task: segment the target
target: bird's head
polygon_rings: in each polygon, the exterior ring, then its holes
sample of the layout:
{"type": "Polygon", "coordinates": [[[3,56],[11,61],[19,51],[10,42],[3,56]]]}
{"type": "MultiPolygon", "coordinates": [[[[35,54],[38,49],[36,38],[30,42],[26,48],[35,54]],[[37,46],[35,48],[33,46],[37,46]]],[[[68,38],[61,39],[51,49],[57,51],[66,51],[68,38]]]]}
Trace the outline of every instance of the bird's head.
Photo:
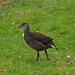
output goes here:
{"type": "Polygon", "coordinates": [[[24,30],[29,27],[27,23],[22,23],[22,25],[21,25],[17,28],[22,28],[20,27],[24,28],[24,30]]]}

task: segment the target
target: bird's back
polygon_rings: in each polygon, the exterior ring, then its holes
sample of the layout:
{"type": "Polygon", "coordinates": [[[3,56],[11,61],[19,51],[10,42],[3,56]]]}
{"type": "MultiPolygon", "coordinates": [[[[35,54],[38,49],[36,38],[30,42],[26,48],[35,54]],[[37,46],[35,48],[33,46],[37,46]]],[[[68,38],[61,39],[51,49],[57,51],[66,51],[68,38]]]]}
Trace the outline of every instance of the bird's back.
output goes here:
{"type": "Polygon", "coordinates": [[[51,38],[42,34],[38,32],[31,32],[31,35],[30,36],[37,41],[38,41],[45,45],[51,43],[53,39],[54,38],[51,38]]]}

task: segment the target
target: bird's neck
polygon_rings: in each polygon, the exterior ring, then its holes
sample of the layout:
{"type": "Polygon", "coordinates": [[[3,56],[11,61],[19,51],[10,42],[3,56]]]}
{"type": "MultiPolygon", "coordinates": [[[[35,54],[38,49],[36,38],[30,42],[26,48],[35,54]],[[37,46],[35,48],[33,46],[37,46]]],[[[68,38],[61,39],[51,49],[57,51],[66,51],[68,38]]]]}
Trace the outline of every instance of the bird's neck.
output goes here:
{"type": "Polygon", "coordinates": [[[25,35],[30,35],[30,30],[29,25],[24,31],[25,35]]]}

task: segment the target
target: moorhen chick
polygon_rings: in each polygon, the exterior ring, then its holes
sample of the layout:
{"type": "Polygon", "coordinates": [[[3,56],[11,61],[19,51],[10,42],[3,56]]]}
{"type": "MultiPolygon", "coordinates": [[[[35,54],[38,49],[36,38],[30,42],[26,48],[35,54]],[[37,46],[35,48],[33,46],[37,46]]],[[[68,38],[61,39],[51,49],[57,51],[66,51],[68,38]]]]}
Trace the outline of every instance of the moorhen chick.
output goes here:
{"type": "Polygon", "coordinates": [[[37,56],[37,60],[38,62],[39,52],[40,51],[44,50],[46,54],[47,58],[48,61],[49,59],[46,49],[50,48],[54,48],[58,50],[54,44],[52,40],[54,39],[52,38],[51,38],[42,34],[38,32],[31,32],[28,24],[26,23],[22,23],[22,25],[21,25],[17,28],[22,28],[20,27],[24,28],[24,38],[26,42],[30,47],[34,49],[38,52],[37,56]]]}

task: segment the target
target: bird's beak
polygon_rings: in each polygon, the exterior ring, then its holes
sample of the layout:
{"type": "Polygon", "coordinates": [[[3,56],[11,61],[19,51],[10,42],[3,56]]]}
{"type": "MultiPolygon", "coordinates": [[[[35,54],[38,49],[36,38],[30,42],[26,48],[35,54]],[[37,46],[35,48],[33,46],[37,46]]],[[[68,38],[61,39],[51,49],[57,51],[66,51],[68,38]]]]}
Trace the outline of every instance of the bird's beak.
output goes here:
{"type": "Polygon", "coordinates": [[[23,26],[21,25],[17,28],[21,28],[23,26]]]}

